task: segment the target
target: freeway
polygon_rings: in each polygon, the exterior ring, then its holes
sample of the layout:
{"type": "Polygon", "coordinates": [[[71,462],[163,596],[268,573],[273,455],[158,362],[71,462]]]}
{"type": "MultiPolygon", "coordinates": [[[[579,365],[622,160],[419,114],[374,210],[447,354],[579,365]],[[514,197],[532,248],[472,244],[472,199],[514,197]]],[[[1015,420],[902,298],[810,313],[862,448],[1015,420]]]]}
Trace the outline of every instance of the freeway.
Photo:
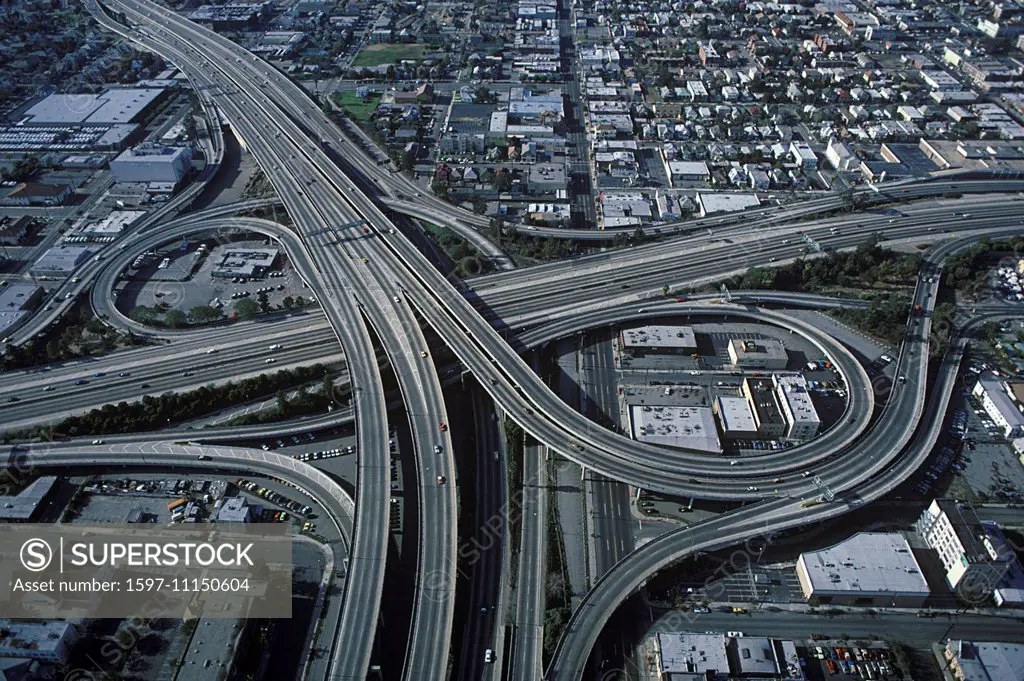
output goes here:
{"type": "MultiPolygon", "coordinates": [[[[856,189],[853,195],[864,200],[865,206],[935,197],[953,193],[989,193],[1016,192],[1024,189],[1024,180],[1009,177],[999,171],[990,172],[967,170],[959,173],[921,180],[898,180],[877,184],[874,188],[856,189]]],[[[764,207],[740,212],[665,223],[641,229],[647,234],[662,235],[683,234],[730,225],[762,226],[757,221],[793,220],[803,216],[844,209],[846,199],[836,194],[785,205],[768,205],[764,207]]],[[[522,225],[515,225],[514,230],[526,235],[546,238],[593,242],[607,242],[620,235],[633,236],[637,229],[637,225],[596,230],[522,225]]]]}
{"type": "MultiPolygon", "coordinates": [[[[149,3],[110,2],[115,7],[143,27],[141,35],[130,35],[165,55],[186,71],[212,69],[223,93],[215,101],[278,190],[302,237],[304,256],[320,274],[315,286],[339,335],[363,321],[373,326],[391,361],[401,385],[413,431],[421,486],[421,527],[430,528],[438,541],[420,543],[419,577],[439,572],[454,556],[455,487],[444,483],[455,476],[450,446],[437,445],[441,453],[439,470],[426,462],[437,439],[437,424],[447,422],[439,384],[431,364],[421,330],[408,307],[400,304],[401,295],[392,278],[393,267],[382,269],[367,257],[374,248],[364,242],[348,242],[347,248],[337,249],[335,230],[339,224],[350,225],[362,215],[354,211],[341,189],[356,190],[325,156],[319,144],[310,142],[288,115],[278,115],[277,103],[260,94],[247,59],[220,56],[225,40],[149,3]],[[362,311],[359,320],[351,313],[353,303],[362,311]],[[160,23],[146,17],[159,13],[160,23]],[[209,57],[196,56],[201,47],[209,57]],[[344,301],[346,310],[339,310],[339,301],[344,301]],[[173,33],[159,25],[174,26],[173,33]]],[[[359,600],[353,598],[352,580],[346,585],[346,604],[340,639],[348,642],[348,655],[334,657],[341,676],[359,677],[366,670],[371,643],[366,635],[367,622],[376,622],[384,560],[387,510],[387,450],[379,434],[386,432],[383,399],[367,409],[356,408],[360,440],[365,435],[364,420],[376,420],[383,426],[373,434],[375,442],[360,445],[359,507],[371,506],[378,541],[361,544],[361,538],[370,536],[358,521],[353,554],[367,560],[369,577],[358,581],[374,589],[359,600]],[[365,483],[363,457],[379,459],[371,468],[385,471],[385,480],[372,491],[365,483]]],[[[453,597],[439,598],[438,590],[454,591],[454,581],[449,585],[418,586],[405,674],[410,678],[440,677],[447,666],[448,633],[451,625],[453,597]]],[[[349,343],[345,343],[352,373],[369,362],[359,362],[349,343]]]]}
{"type": "MultiPolygon", "coordinates": [[[[473,537],[460,543],[459,556],[463,577],[469,571],[469,600],[464,623],[458,672],[460,681],[489,681],[501,678],[505,621],[503,607],[508,567],[507,514],[516,510],[506,492],[504,460],[500,457],[500,437],[496,414],[479,389],[470,388],[474,421],[475,445],[475,460],[471,467],[475,470],[473,527],[477,527],[473,537]],[[484,661],[487,648],[496,656],[492,664],[484,661]]],[[[464,480],[462,490],[470,486],[464,480]]]]}
{"type": "Polygon", "coordinates": [[[863,471],[841,467],[819,472],[825,484],[837,493],[836,501],[804,508],[806,498],[792,497],[763,502],[669,533],[633,551],[603,576],[574,612],[544,678],[573,681],[580,679],[599,633],[615,608],[651,574],[696,552],[728,547],[758,536],[769,541],[778,532],[838,516],[884,496],[912,475],[930,454],[940,434],[944,415],[957,379],[968,336],[966,331],[955,336],[941,363],[927,406],[929,418],[923,419],[930,340],[930,315],[939,287],[924,282],[941,267],[944,258],[971,243],[967,239],[947,243],[928,254],[914,298],[926,314],[910,324],[897,363],[899,375],[907,376],[906,382],[897,382],[875,428],[855,446],[873,453],[864,459],[870,463],[863,471]],[[926,424],[920,431],[916,429],[922,421],[926,424]]]}
{"type": "Polygon", "coordinates": [[[270,354],[263,345],[262,352],[253,355],[244,347],[240,349],[224,345],[215,345],[206,350],[196,347],[189,349],[167,348],[158,361],[140,364],[129,362],[121,364],[130,368],[108,373],[101,368],[105,363],[74,363],[57,378],[43,373],[6,373],[0,380],[0,389],[6,397],[0,407],[3,431],[10,432],[43,423],[55,423],[69,416],[86,412],[95,407],[98,394],[106,404],[138,400],[141,396],[193,390],[200,387],[221,385],[274,372],[320,363],[330,366],[342,364],[344,357],[329,331],[320,331],[270,354]],[[332,351],[324,353],[325,343],[332,351]]]}
{"type": "MultiPolygon", "coordinates": [[[[761,298],[770,298],[772,294],[768,293],[764,293],[766,294],[759,294],[757,295],[761,298]]],[[[993,221],[1000,223],[998,224],[1003,224],[1002,222],[995,218],[991,218],[993,219],[993,221]]]]}
{"type": "MultiPolygon", "coordinates": [[[[286,140],[276,144],[259,129],[262,111],[240,110],[235,100],[261,102],[246,90],[254,84],[245,68],[217,61],[217,67],[240,89],[219,100],[234,124],[245,129],[250,144],[256,138],[269,163],[289,152],[300,151],[301,159],[289,154],[291,170],[309,171],[303,188],[291,175],[267,172],[280,187],[290,212],[296,212],[297,222],[311,224],[329,215],[339,220],[358,215],[369,221],[374,234],[381,238],[358,242],[351,248],[367,265],[373,256],[373,267],[361,268],[345,260],[323,258],[323,242],[310,251],[329,267],[345,274],[349,282],[360,281],[359,276],[367,273],[385,299],[361,286],[355,291],[375,301],[374,311],[384,316],[395,311],[386,300],[392,276],[401,279],[400,285],[420,313],[478,376],[490,378],[484,386],[520,423],[544,442],[572,457],[572,437],[586,441],[588,463],[594,458],[593,453],[635,469],[641,467],[634,459],[640,449],[618,441],[600,442],[600,434],[578,432],[579,421],[550,399],[550,393],[500,338],[450,286],[446,280],[424,263],[421,255],[391,229],[374,204],[325,165],[318,145],[303,146],[291,120],[277,116],[265,129],[288,132],[286,140]],[[344,192],[347,203],[338,203],[338,192],[344,192]],[[323,180],[334,186],[322,190],[323,180]],[[250,126],[247,114],[257,121],[250,126]]],[[[414,380],[422,376],[414,362],[402,362],[408,347],[398,347],[391,356],[401,379],[414,380]]],[[[205,42],[203,48],[213,53],[219,42],[178,20],[176,30],[189,33],[190,43],[205,42]]],[[[409,659],[416,659],[417,646],[411,642],[409,659]]],[[[341,282],[325,273],[328,284],[341,282]]],[[[414,433],[422,419],[413,418],[414,433]]],[[[407,325],[405,333],[417,333],[407,325]]],[[[161,43],[161,49],[168,50],[168,43],[161,43]]],[[[332,307],[332,296],[328,296],[328,307],[332,307]]],[[[344,288],[327,289],[345,292],[344,288]]]]}
{"type": "MultiPolygon", "coordinates": [[[[368,668],[373,637],[368,635],[369,628],[377,621],[387,542],[390,471],[387,459],[388,430],[384,399],[368,330],[354,300],[349,295],[324,297],[323,305],[335,331],[345,348],[354,389],[357,393],[356,405],[358,450],[357,495],[360,502],[356,508],[354,535],[350,555],[350,576],[345,585],[342,619],[331,651],[330,675],[339,678],[360,679],[368,668]]],[[[144,42],[190,73],[202,73],[205,69],[193,67],[184,51],[165,42],[139,35],[110,20],[95,2],[88,5],[103,26],[130,39],[144,42]]],[[[294,176],[279,178],[269,172],[288,210],[298,222],[316,219],[303,209],[306,200],[294,176]]],[[[250,145],[261,137],[255,126],[248,125],[245,115],[231,97],[217,96],[211,87],[210,95],[230,118],[241,139],[250,145]]],[[[262,151],[256,156],[266,171],[285,162],[276,150],[269,159],[262,151]]],[[[337,282],[322,273],[315,281],[317,290],[339,287],[337,282]]],[[[243,107],[256,116],[263,113],[263,106],[257,104],[243,107]]],[[[329,226],[334,221],[322,220],[320,226],[329,226]]]]}
{"type": "Polygon", "coordinates": [[[531,681],[541,678],[547,572],[547,548],[548,544],[549,498],[546,448],[536,444],[524,446],[522,502],[518,513],[521,531],[516,589],[516,611],[513,640],[514,644],[510,657],[508,679],[518,681],[531,681]]]}

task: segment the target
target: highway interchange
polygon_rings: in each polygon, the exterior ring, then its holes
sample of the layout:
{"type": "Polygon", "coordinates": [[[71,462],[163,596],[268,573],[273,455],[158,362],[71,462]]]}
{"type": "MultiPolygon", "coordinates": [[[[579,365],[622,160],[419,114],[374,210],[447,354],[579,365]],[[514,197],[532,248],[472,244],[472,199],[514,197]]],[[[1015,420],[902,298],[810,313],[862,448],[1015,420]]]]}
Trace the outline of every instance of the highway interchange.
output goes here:
{"type": "MultiPolygon", "coordinates": [[[[432,266],[361,189],[369,183],[390,197],[419,196],[409,181],[362,160],[317,106],[276,70],[223,39],[149,2],[111,0],[105,6],[123,15],[128,29],[91,6],[105,26],[165,56],[187,73],[204,100],[219,109],[270,178],[297,226],[289,230],[228,217],[208,225],[273,231],[321,301],[328,324],[274,328],[291,363],[340,358],[343,346],[360,454],[354,508],[344,494],[305,467],[257,451],[216,449],[210,464],[245,470],[255,467],[301,478],[324,503],[340,502],[333,515],[349,537],[349,576],[327,676],[337,679],[364,679],[371,658],[387,547],[389,482],[387,409],[373,339],[381,345],[398,380],[413,435],[418,466],[420,538],[417,588],[403,677],[416,680],[446,678],[454,608],[455,562],[456,477],[450,436],[438,426],[449,422],[433,355],[420,324],[424,320],[505,414],[546,446],[592,470],[651,489],[705,498],[759,501],[749,484],[813,469],[840,495],[835,503],[801,508],[818,490],[801,476],[779,485],[777,496],[659,539],[629,554],[601,578],[577,611],[547,672],[549,679],[580,679],[591,649],[612,610],[652,572],[689,554],[834,516],[879,497],[915,470],[934,443],[938,419],[915,437],[914,428],[925,412],[930,318],[938,286],[921,279],[914,299],[927,313],[910,328],[898,361],[901,376],[878,419],[868,428],[874,398],[864,370],[841,344],[785,313],[697,299],[665,302],[661,286],[695,286],[759,264],[789,260],[814,249],[813,243],[849,249],[880,230],[886,240],[936,239],[935,229],[973,235],[930,251],[925,270],[934,275],[946,255],[982,234],[1019,234],[1019,204],[985,197],[943,204],[902,206],[898,219],[887,214],[841,215],[824,222],[789,224],[797,217],[824,210],[829,202],[773,211],[760,231],[730,219],[709,221],[711,233],[691,235],[683,252],[673,240],[529,270],[506,272],[455,285],[432,266]],[[695,452],[669,453],[598,428],[563,403],[518,355],[525,350],[592,327],[633,319],[681,314],[746,316],[796,330],[814,341],[840,368],[850,386],[849,419],[827,436],[781,456],[769,454],[739,466],[695,452]],[[331,159],[334,144],[365,178],[353,183],[331,159]],[[949,213],[971,204],[972,219],[964,222],[949,213]],[[324,352],[325,340],[334,337],[334,353],[324,352]]],[[[97,381],[114,391],[121,377],[127,400],[134,383],[149,375],[167,389],[188,387],[177,370],[194,362],[206,339],[191,333],[175,340],[170,367],[141,349],[61,372],[61,381],[101,371],[107,376],[61,391],[62,410],[86,405],[97,381]]],[[[240,328],[230,350],[237,367],[228,373],[211,361],[201,383],[261,369],[268,329],[240,328]]],[[[973,186],[980,192],[1019,192],[1024,182],[958,179],[893,189],[909,198],[973,186]]],[[[944,361],[928,408],[941,415],[966,339],[960,337],[944,361]]],[[[94,306],[117,318],[106,297],[120,265],[89,264],[94,306]]],[[[149,456],[139,465],[195,465],[196,448],[152,445],[161,457],[149,456]]],[[[407,209],[445,212],[445,224],[464,222],[467,233],[485,225],[428,196],[407,209]]],[[[536,677],[540,652],[516,645],[514,663],[521,678],[536,677]]],[[[90,447],[73,443],[45,450],[46,466],[74,460],[90,447]]],[[[2,404],[4,417],[27,418],[36,404],[2,404]]],[[[128,261],[155,236],[144,236],[117,258],[128,261]]],[[[23,336],[56,318],[58,310],[18,331],[23,336]]],[[[25,377],[14,376],[11,389],[25,390],[25,377]]],[[[197,229],[187,216],[177,220],[182,230],[197,229]]],[[[139,438],[126,437],[123,444],[109,446],[134,447],[139,438]]]]}

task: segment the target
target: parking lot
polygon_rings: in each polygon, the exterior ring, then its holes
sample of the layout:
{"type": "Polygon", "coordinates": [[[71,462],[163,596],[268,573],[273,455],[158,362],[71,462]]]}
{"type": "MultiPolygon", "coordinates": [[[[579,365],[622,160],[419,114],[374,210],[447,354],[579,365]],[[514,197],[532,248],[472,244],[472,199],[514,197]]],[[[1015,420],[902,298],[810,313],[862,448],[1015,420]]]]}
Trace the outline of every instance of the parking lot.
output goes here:
{"type": "Polygon", "coordinates": [[[897,672],[889,650],[875,646],[863,647],[847,642],[829,641],[797,650],[801,653],[801,665],[810,680],[827,679],[831,681],[861,681],[865,679],[884,681],[903,677],[902,672],[897,672]]]}
{"type": "Polygon", "coordinates": [[[268,247],[265,240],[233,241],[224,245],[210,239],[203,241],[175,241],[136,259],[126,275],[127,279],[115,292],[118,309],[126,313],[139,306],[154,307],[160,305],[187,313],[195,307],[212,306],[230,315],[237,303],[244,299],[258,300],[261,294],[265,294],[270,309],[283,308],[285,299],[315,301],[315,297],[290,266],[283,251],[278,254],[273,268],[262,275],[253,277],[213,277],[213,271],[227,250],[235,251],[268,247]]]}

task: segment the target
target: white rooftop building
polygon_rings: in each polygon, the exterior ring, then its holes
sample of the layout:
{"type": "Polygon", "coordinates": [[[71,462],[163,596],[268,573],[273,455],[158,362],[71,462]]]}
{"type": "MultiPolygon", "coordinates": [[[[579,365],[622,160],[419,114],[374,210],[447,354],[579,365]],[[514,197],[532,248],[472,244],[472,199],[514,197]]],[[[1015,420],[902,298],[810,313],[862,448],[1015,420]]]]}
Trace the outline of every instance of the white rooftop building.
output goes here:
{"type": "Polygon", "coordinates": [[[177,183],[182,179],[191,167],[192,149],[187,146],[141,146],[124,151],[110,163],[110,169],[117,182],[170,182],[177,183]]]}
{"type": "Polygon", "coordinates": [[[728,352],[732,365],[737,368],[785,369],[788,363],[788,355],[783,342],[776,339],[730,339],[728,343],[728,352]]]}
{"type": "Polygon", "coordinates": [[[250,522],[252,519],[252,508],[248,505],[247,501],[244,497],[238,496],[225,499],[223,505],[218,512],[217,519],[218,522],[250,522]]]}
{"type": "Polygon", "coordinates": [[[701,218],[716,213],[741,211],[750,208],[756,208],[761,204],[755,194],[732,193],[720,193],[698,192],[696,197],[701,218]]]}
{"type": "Polygon", "coordinates": [[[755,437],[757,433],[757,425],[748,402],[746,398],[737,396],[721,396],[716,399],[714,410],[717,414],[720,428],[724,436],[728,438],[746,438],[755,437]]]}
{"type": "Polygon", "coordinates": [[[821,422],[808,390],[808,385],[806,379],[798,375],[773,375],[772,379],[774,384],[781,408],[788,424],[787,437],[794,439],[809,439],[814,437],[821,426],[821,422]]]}
{"type": "Polygon", "coordinates": [[[1024,678],[1024,645],[1012,643],[996,642],[974,642],[955,639],[950,639],[943,652],[949,664],[949,668],[955,677],[961,681],[1019,681],[1024,678]]]}
{"type": "Polygon", "coordinates": [[[134,122],[138,118],[165,92],[165,88],[110,88],[97,94],[77,94],[61,93],[50,95],[28,109],[24,114],[29,118],[25,122],[31,124],[59,125],[64,124],[122,124],[134,122]]]}
{"type": "Polygon", "coordinates": [[[26,658],[62,664],[68,660],[71,650],[78,639],[77,628],[69,621],[43,621],[35,622],[0,619],[0,658],[26,658]]]}
{"type": "Polygon", "coordinates": [[[656,353],[687,353],[694,352],[697,346],[695,336],[692,327],[672,325],[646,325],[621,330],[620,337],[622,348],[635,354],[656,353]]]}
{"type": "Polygon", "coordinates": [[[985,411],[989,416],[1001,429],[1005,437],[1012,438],[1024,435],[1024,415],[1010,391],[1006,382],[999,380],[988,373],[980,377],[972,391],[973,395],[979,398],[985,411]]]}
{"type": "Polygon", "coordinates": [[[683,449],[718,453],[722,452],[714,416],[711,409],[706,407],[691,407],[639,405],[629,405],[631,429],[634,439],[653,444],[658,444],[683,449]]]}
{"type": "Polygon", "coordinates": [[[931,592],[906,538],[897,533],[874,533],[862,532],[834,546],[818,551],[807,552],[800,555],[796,567],[797,576],[805,598],[813,604],[873,605],[903,607],[920,607],[931,592]]]}
{"type": "Polygon", "coordinates": [[[967,595],[976,596],[990,593],[997,587],[1012,565],[1012,560],[993,539],[969,503],[950,499],[935,499],[921,515],[916,524],[916,529],[929,548],[936,550],[946,572],[945,577],[950,588],[961,591],[967,595]]]}
{"type": "Polygon", "coordinates": [[[697,678],[704,679],[727,678],[729,674],[729,663],[725,648],[725,638],[723,634],[670,633],[656,635],[658,673],[662,679],[672,679],[697,678]]]}

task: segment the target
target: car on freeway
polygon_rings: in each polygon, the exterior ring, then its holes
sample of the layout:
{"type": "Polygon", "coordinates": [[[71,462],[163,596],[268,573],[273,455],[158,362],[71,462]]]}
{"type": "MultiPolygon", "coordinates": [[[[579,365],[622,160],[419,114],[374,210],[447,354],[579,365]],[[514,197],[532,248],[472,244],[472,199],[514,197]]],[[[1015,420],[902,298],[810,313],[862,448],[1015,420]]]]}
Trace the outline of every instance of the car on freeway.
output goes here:
{"type": "Polygon", "coordinates": [[[50,385],[43,387],[43,391],[47,392],[55,390],[55,387],[51,385],[50,385]]]}
{"type": "Polygon", "coordinates": [[[734,631],[729,631],[728,633],[727,631],[727,636],[733,638],[739,638],[744,636],[744,632],[734,631]]]}
{"type": "Polygon", "coordinates": [[[489,648],[485,650],[484,662],[488,664],[495,662],[495,655],[492,649],[489,648]]]}
{"type": "Polygon", "coordinates": [[[421,351],[420,356],[424,358],[428,357],[428,352],[426,351],[421,351]]]}
{"type": "Polygon", "coordinates": [[[74,382],[74,385],[83,385],[88,383],[88,381],[84,379],[79,379],[74,382]]]}
{"type": "Polygon", "coordinates": [[[16,396],[12,396],[8,397],[7,402],[11,403],[20,401],[20,398],[16,396]]]}
{"type": "Polygon", "coordinates": [[[438,475],[436,479],[438,485],[444,485],[446,482],[446,477],[442,475],[438,475]]]}
{"type": "Polygon", "coordinates": [[[96,439],[92,440],[92,445],[101,445],[105,442],[101,439],[96,439]]]}

